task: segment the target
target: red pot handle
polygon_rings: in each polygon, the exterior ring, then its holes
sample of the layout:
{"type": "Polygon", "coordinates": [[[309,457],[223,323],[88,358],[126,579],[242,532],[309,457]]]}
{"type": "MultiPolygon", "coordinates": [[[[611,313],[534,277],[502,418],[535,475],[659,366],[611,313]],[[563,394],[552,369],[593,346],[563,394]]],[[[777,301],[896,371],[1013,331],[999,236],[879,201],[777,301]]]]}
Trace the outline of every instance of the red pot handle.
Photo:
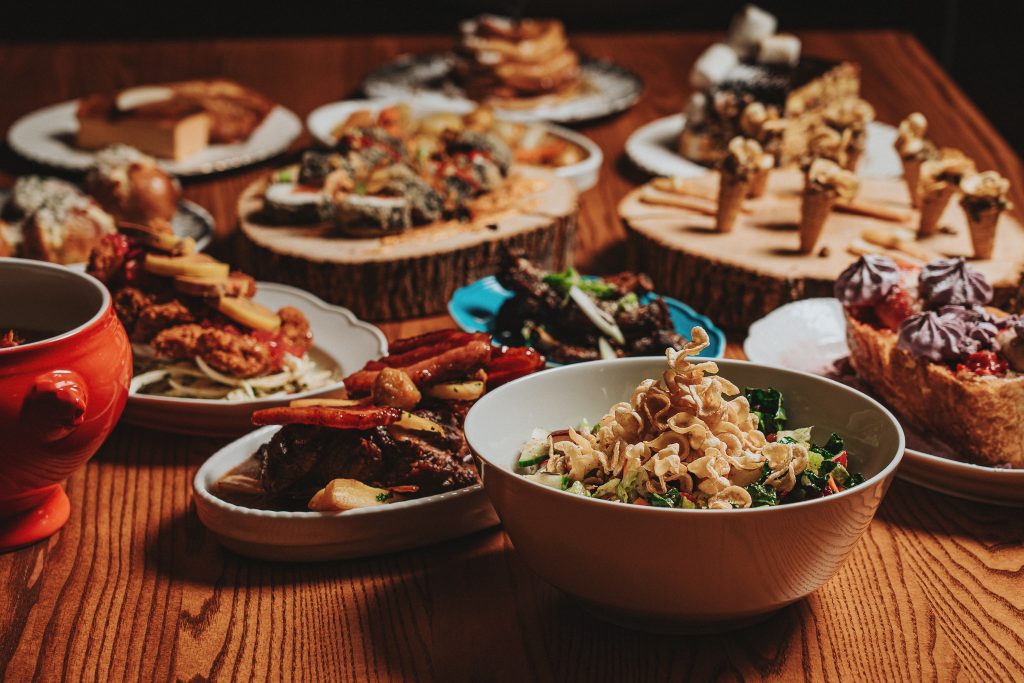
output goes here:
{"type": "Polygon", "coordinates": [[[88,398],[85,382],[75,371],[65,370],[55,370],[38,375],[22,407],[22,419],[26,426],[40,441],[48,443],[65,438],[77,429],[84,421],[88,398]]]}

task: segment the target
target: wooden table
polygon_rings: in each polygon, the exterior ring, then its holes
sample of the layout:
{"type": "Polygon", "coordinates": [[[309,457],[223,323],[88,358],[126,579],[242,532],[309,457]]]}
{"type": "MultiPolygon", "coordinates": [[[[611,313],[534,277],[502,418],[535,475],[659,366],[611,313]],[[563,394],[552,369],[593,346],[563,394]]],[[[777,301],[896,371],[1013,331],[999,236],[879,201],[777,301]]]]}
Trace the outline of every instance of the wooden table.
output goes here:
{"type": "MultiPolygon", "coordinates": [[[[249,561],[224,552],[199,524],[191,500],[191,479],[200,463],[223,441],[173,436],[122,425],[88,466],[74,474],[66,486],[72,501],[71,522],[48,542],[0,557],[0,670],[7,679],[208,679],[488,680],[809,678],[819,680],[939,679],[1016,680],[1024,679],[1024,512],[951,499],[897,480],[867,533],[839,573],[818,592],[752,629],[725,636],[674,639],[629,632],[595,621],[528,571],[500,528],[418,551],[343,563],[290,565],[249,561]]],[[[5,46],[0,53],[0,80],[5,84],[0,126],[37,107],[97,90],[183,78],[224,75],[257,87],[303,116],[320,104],[354,94],[363,72],[400,52],[443,49],[448,36],[214,41],[108,45],[91,43],[5,46]]],[[[647,93],[629,113],[581,128],[601,145],[607,155],[600,184],[583,196],[577,262],[584,270],[607,271],[624,266],[616,202],[639,179],[621,156],[625,139],[640,124],[679,110],[688,92],[688,65],[716,35],[575,35],[579,48],[637,70],[647,82],[647,93]]],[[[1023,206],[1024,169],[999,136],[912,37],[890,32],[803,35],[808,53],[853,59],[863,66],[864,90],[884,122],[894,123],[914,108],[927,114],[938,143],[960,146],[984,168],[998,168],[1013,181],[1015,204],[1023,206]]],[[[186,195],[212,211],[222,238],[233,230],[235,196],[262,171],[258,168],[187,184],[186,195]]],[[[452,324],[446,316],[381,326],[391,338],[452,324]]],[[[6,152],[1,166],[8,175],[31,170],[6,152]]],[[[230,259],[228,240],[214,247],[230,259]]],[[[728,355],[743,355],[733,342],[728,355]]]]}

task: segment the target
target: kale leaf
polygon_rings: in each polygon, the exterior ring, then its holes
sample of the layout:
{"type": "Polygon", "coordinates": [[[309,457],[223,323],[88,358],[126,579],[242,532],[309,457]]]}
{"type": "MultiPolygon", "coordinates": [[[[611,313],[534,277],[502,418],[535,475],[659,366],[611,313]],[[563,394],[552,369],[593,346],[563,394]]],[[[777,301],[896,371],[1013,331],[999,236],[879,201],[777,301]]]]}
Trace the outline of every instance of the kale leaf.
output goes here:
{"type": "Polygon", "coordinates": [[[783,405],[783,398],[780,392],[774,389],[745,388],[744,394],[750,404],[751,410],[758,418],[758,427],[764,434],[773,434],[785,428],[786,414],[783,405]]]}
{"type": "Polygon", "coordinates": [[[752,500],[751,507],[774,506],[779,504],[779,499],[777,491],[772,487],[759,483],[754,483],[745,488],[750,495],[752,500]]]}
{"type": "Polygon", "coordinates": [[[650,494],[649,502],[654,507],[679,507],[681,495],[679,490],[675,488],[668,488],[664,496],[654,493],[650,494]]]}

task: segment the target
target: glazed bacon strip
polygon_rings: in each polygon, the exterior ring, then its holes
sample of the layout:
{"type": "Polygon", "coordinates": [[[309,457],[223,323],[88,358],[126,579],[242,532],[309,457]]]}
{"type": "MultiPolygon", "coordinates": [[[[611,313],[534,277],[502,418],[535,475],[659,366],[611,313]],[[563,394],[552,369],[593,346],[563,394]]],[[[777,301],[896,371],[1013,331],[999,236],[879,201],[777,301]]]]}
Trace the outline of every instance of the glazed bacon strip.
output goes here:
{"type": "Polygon", "coordinates": [[[255,411],[252,416],[253,424],[258,426],[300,424],[318,426],[336,429],[352,429],[363,430],[391,424],[401,419],[402,412],[399,408],[389,407],[340,407],[308,406],[306,407],[277,407],[255,411]]]}
{"type": "MultiPolygon", "coordinates": [[[[399,368],[407,374],[417,386],[421,386],[442,381],[446,379],[458,377],[482,367],[490,360],[492,347],[489,341],[473,340],[463,346],[450,349],[438,354],[399,368]]],[[[344,379],[350,398],[369,394],[380,369],[363,369],[344,379]]],[[[402,344],[402,348],[409,348],[402,344]]]]}
{"type": "Polygon", "coordinates": [[[490,342],[490,336],[484,333],[471,334],[462,332],[457,332],[446,339],[435,343],[428,343],[397,354],[393,353],[387,357],[366,363],[364,370],[379,370],[385,367],[398,368],[404,368],[429,358],[440,355],[446,351],[464,346],[473,341],[490,342]]]}

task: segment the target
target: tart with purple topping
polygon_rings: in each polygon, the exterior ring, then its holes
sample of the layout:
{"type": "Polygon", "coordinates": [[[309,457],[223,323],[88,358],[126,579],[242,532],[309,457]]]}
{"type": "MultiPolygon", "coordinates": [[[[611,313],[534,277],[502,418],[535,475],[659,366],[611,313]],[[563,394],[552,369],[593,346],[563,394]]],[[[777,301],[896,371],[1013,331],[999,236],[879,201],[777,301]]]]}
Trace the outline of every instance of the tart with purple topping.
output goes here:
{"type": "Polygon", "coordinates": [[[836,281],[835,294],[845,308],[850,361],[860,378],[905,419],[952,446],[973,462],[993,466],[1024,467],[1024,319],[990,307],[992,288],[982,274],[972,269],[962,258],[936,260],[920,268],[902,266],[886,256],[867,255],[848,267],[836,281]]]}

